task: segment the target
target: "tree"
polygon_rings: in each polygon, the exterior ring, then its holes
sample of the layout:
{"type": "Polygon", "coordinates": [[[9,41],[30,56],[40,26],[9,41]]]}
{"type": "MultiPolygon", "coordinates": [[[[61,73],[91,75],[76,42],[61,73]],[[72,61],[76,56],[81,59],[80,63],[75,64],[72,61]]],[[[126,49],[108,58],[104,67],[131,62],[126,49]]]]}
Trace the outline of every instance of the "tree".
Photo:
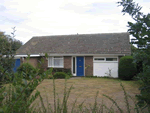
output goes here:
{"type": "MultiPolygon", "coordinates": [[[[12,36],[8,35],[4,35],[6,34],[4,32],[0,32],[0,87],[0,111],[4,113],[25,113],[32,112],[30,111],[34,108],[31,108],[31,104],[36,100],[39,95],[40,97],[40,92],[38,91],[37,90],[35,94],[32,93],[40,83],[52,73],[52,68],[41,73],[39,71],[41,70],[38,68],[31,68],[27,70],[19,72],[13,73],[12,70],[14,59],[15,51],[19,48],[22,43],[21,42],[14,39],[15,35],[14,36],[15,30],[15,28],[13,28],[12,36]],[[26,75],[29,74],[27,79],[22,76],[25,75],[26,75]],[[9,83],[11,84],[3,85],[5,83],[9,83]],[[8,79],[3,79],[6,78],[8,79]]],[[[43,57],[39,63],[41,66],[41,64],[44,60],[43,59],[43,57]]],[[[46,59],[48,56],[46,53],[45,55],[46,59]]],[[[28,54],[27,61],[30,57],[28,54]]]]}
{"type": "Polygon", "coordinates": [[[11,44],[11,47],[12,51],[15,51],[20,48],[23,44],[20,40],[15,39],[15,31],[16,31],[14,26],[13,30],[12,34],[11,32],[12,36],[8,35],[7,35],[3,32],[0,31],[0,36],[1,38],[6,40],[7,42],[11,44]]]}
{"type": "Polygon", "coordinates": [[[137,49],[132,43],[131,45],[131,55],[133,55],[137,50],[137,49]]]}
{"type": "Polygon", "coordinates": [[[136,95],[136,96],[138,99],[139,100],[138,103],[139,106],[144,108],[148,108],[148,109],[150,113],[150,15],[149,13],[147,14],[146,15],[141,12],[142,7],[137,4],[131,0],[123,0],[120,2],[116,2],[120,5],[118,6],[123,6],[122,12],[125,14],[127,13],[128,14],[133,18],[135,22],[134,23],[130,22],[128,22],[128,24],[129,30],[128,28],[129,33],[136,39],[134,39],[130,42],[133,44],[137,44],[138,50],[133,54],[134,62],[141,64],[142,62],[142,64],[139,68],[140,70],[138,76],[137,74],[137,79],[141,81],[141,87],[139,88],[140,92],[140,95],[136,95]]]}
{"type": "Polygon", "coordinates": [[[135,21],[135,23],[129,22],[128,21],[128,25],[129,29],[128,30],[131,35],[134,35],[132,36],[136,39],[132,39],[132,42],[130,43],[137,44],[138,48],[145,49],[150,45],[150,14],[145,15],[141,12],[140,12],[142,8],[142,7],[137,4],[131,0],[123,0],[120,2],[118,2],[119,6],[123,6],[122,12],[124,13],[124,16],[127,12],[135,21]]]}
{"type": "Polygon", "coordinates": [[[21,41],[14,39],[12,45],[12,49],[15,51],[21,47],[23,45],[21,41]]]}
{"type": "Polygon", "coordinates": [[[12,50],[15,51],[21,47],[23,45],[21,41],[15,39],[15,31],[16,33],[15,27],[11,29],[13,29],[13,32],[11,33],[12,35],[12,50]]]}
{"type": "Polygon", "coordinates": [[[23,43],[19,41],[14,38],[15,36],[14,34],[16,30],[15,31],[15,26],[13,29],[12,36],[8,35],[7,36],[4,32],[0,32],[0,81],[1,81],[5,80],[3,79],[6,78],[8,73],[13,73],[12,70],[12,69],[14,65],[14,58],[15,52],[22,44],[23,43]]]}

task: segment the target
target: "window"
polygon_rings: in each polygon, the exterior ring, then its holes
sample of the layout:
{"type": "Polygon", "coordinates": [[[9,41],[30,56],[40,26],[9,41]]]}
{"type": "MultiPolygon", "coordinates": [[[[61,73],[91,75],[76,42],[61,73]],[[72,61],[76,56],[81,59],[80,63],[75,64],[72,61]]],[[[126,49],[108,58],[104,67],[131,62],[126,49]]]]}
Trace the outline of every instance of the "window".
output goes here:
{"type": "Polygon", "coordinates": [[[106,58],[106,61],[117,61],[117,58],[106,58]]]}
{"type": "Polygon", "coordinates": [[[63,64],[63,57],[57,56],[59,57],[49,57],[48,60],[48,67],[62,68],[64,67],[63,64]]]}
{"type": "Polygon", "coordinates": [[[76,60],[74,56],[73,58],[73,74],[75,74],[75,64],[76,66],[75,62],[76,63],[75,59],[76,60]]]}
{"type": "Polygon", "coordinates": [[[104,61],[106,59],[102,58],[94,58],[95,61],[104,61]]]}
{"type": "Polygon", "coordinates": [[[109,57],[111,58],[105,57],[95,57],[94,60],[94,62],[113,62],[117,61],[117,58],[115,57],[109,57]]]}

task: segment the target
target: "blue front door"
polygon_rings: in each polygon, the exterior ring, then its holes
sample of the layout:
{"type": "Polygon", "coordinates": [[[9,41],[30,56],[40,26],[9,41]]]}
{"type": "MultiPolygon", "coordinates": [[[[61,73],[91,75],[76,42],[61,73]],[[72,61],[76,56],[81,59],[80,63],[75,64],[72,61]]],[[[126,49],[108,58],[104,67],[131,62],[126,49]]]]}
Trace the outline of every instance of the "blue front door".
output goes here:
{"type": "Polygon", "coordinates": [[[84,57],[77,57],[77,76],[84,76],[84,57]]]}
{"type": "Polygon", "coordinates": [[[13,69],[14,72],[16,72],[18,67],[20,66],[20,59],[16,59],[15,61],[15,65],[13,69]]]}

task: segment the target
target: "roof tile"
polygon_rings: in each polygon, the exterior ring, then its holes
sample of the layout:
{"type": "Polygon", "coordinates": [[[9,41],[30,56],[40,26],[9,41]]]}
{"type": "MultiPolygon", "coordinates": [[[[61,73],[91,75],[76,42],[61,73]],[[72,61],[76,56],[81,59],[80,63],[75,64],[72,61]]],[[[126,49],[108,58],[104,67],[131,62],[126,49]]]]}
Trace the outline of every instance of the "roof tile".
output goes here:
{"type": "Polygon", "coordinates": [[[86,34],[70,35],[66,35],[48,36],[38,36],[34,37],[27,42],[27,43],[22,46],[17,50],[16,54],[33,54],[46,53],[69,54],[116,54],[120,53],[125,54],[131,54],[131,47],[129,43],[129,33],[104,33],[100,34],[86,34]]]}

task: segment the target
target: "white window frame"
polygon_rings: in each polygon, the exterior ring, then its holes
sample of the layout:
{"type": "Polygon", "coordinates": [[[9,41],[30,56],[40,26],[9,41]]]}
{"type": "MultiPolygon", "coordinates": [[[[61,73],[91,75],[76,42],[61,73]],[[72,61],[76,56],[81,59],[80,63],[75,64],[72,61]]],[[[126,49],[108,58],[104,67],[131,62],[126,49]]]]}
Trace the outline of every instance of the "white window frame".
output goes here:
{"type": "Polygon", "coordinates": [[[93,62],[118,62],[118,57],[93,57],[93,62]],[[106,61],[106,58],[117,58],[117,61],[106,61]],[[94,59],[96,58],[104,58],[104,60],[102,61],[98,60],[100,61],[94,59]]]}
{"type": "Polygon", "coordinates": [[[54,56],[52,57],[48,57],[48,67],[59,68],[64,68],[64,57],[62,56],[54,56]],[[54,59],[62,59],[63,61],[63,66],[54,66],[54,59]],[[52,66],[50,66],[50,58],[52,58],[52,66]],[[63,57],[61,58],[54,58],[56,57],[63,57]]]}

